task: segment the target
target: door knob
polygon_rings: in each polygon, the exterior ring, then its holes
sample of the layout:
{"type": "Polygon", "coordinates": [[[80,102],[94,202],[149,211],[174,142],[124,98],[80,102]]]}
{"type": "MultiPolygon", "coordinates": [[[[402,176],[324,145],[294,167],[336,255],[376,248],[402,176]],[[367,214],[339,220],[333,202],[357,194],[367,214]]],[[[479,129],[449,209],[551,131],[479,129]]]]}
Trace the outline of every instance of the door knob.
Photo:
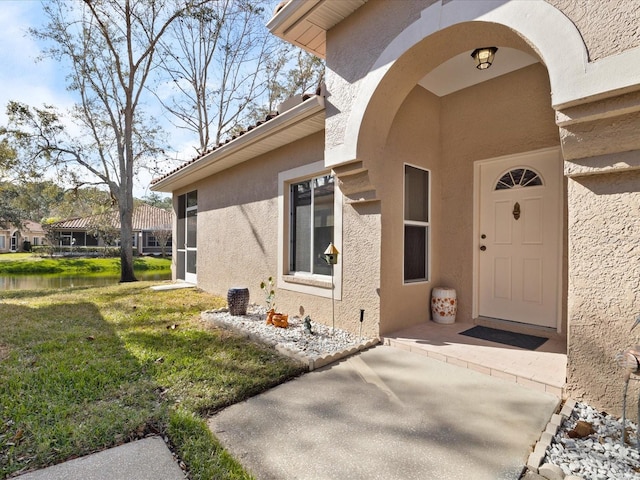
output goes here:
{"type": "Polygon", "coordinates": [[[485,251],[487,247],[485,245],[481,245],[480,248],[481,251],[485,251]]]}

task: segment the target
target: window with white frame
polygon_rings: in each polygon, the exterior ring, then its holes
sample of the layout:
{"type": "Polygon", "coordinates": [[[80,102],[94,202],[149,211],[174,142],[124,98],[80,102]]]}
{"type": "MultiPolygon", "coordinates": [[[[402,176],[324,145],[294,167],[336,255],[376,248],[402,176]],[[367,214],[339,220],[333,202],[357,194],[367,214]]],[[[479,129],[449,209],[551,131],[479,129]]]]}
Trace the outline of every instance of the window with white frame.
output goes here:
{"type": "Polygon", "coordinates": [[[404,165],[404,282],[407,283],[429,281],[429,252],[430,230],[430,171],[409,165],[404,165]]]}
{"type": "Polygon", "coordinates": [[[304,273],[314,275],[331,275],[331,266],[327,265],[322,256],[329,243],[334,241],[334,178],[330,174],[326,174],[291,183],[289,188],[290,196],[289,273],[304,273]]]}
{"type": "Polygon", "coordinates": [[[2,235],[0,235],[0,250],[2,250],[6,249],[6,236],[2,235]]]}
{"type": "Polygon", "coordinates": [[[146,247],[159,247],[160,245],[159,241],[157,239],[154,235],[150,233],[146,235],[146,247]]]}

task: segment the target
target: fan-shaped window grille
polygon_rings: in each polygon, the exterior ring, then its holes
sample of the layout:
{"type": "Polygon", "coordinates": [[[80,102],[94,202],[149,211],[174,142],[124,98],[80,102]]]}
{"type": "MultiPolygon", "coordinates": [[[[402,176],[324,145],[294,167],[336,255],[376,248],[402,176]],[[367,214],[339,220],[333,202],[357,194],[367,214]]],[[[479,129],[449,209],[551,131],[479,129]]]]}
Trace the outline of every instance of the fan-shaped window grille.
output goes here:
{"type": "Polygon", "coordinates": [[[500,190],[523,187],[539,186],[543,185],[542,179],[535,171],[524,168],[518,168],[509,171],[500,178],[496,184],[495,190],[500,190]]]}

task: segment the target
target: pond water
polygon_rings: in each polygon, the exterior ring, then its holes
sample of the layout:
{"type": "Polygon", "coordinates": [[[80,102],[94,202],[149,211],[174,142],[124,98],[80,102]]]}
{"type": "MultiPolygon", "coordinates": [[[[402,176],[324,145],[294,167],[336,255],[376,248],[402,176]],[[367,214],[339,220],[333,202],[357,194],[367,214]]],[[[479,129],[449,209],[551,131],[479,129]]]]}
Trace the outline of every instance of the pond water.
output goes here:
{"type": "MultiPolygon", "coordinates": [[[[50,289],[61,289],[80,286],[103,286],[114,285],[119,282],[120,275],[109,275],[99,274],[97,275],[69,276],[53,275],[22,275],[0,276],[0,291],[7,290],[50,289]]],[[[151,281],[162,281],[171,279],[171,271],[152,271],[150,272],[136,272],[136,277],[138,280],[151,281]]]]}

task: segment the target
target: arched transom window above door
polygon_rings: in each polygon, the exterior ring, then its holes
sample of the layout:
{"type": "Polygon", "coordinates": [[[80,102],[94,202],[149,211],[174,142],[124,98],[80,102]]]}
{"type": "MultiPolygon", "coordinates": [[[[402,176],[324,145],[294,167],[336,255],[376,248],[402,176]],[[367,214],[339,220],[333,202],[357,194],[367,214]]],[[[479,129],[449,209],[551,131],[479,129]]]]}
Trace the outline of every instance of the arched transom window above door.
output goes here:
{"type": "Polygon", "coordinates": [[[543,180],[537,172],[531,169],[524,167],[520,167],[508,171],[499,178],[495,185],[494,190],[505,190],[515,188],[519,188],[537,186],[543,186],[543,180]]]}

